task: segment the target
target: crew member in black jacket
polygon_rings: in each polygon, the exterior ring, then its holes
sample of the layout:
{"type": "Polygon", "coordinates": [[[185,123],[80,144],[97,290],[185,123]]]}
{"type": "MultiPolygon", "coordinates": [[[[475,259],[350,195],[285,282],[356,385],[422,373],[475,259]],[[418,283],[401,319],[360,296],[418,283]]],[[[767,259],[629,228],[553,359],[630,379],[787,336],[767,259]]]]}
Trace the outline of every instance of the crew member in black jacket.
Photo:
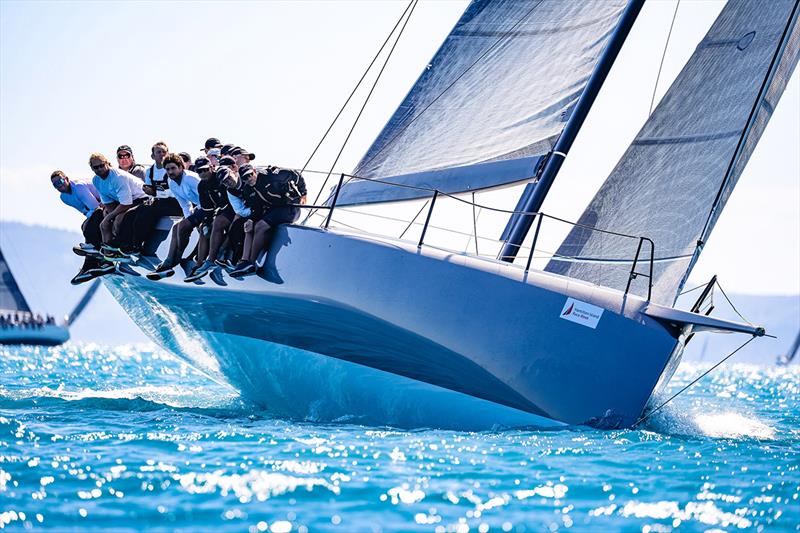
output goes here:
{"type": "Polygon", "coordinates": [[[256,171],[245,164],[240,170],[240,175],[247,185],[247,196],[251,200],[247,204],[258,206],[251,214],[253,237],[249,247],[245,244],[245,253],[242,260],[230,274],[232,276],[244,276],[253,274],[257,271],[256,260],[267,244],[268,230],[280,224],[287,224],[296,221],[300,215],[300,209],[296,204],[305,204],[307,200],[307,189],[303,178],[297,171],[276,167],[267,167],[256,171]]]}

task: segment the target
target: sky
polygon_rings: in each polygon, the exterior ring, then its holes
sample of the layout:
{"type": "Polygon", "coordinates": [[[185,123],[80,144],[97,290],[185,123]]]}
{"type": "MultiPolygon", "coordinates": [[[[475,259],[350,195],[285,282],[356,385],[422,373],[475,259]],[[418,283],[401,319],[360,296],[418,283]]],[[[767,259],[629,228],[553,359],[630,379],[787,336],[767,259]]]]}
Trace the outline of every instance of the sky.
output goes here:
{"type": "MultiPolygon", "coordinates": [[[[47,177],[58,168],[74,178],[89,179],[88,154],[99,151],[112,158],[117,145],[130,144],[139,163],[149,164],[149,146],[164,139],[172,149],[197,155],[207,136],[242,145],[257,155],[257,163],[301,167],[402,11],[406,1],[202,2],[26,2],[0,0],[0,218],[78,230],[81,216],[61,204],[47,177]]],[[[718,273],[725,288],[738,293],[800,294],[800,73],[796,71],[689,281],[699,283],[718,273]]],[[[580,134],[542,210],[575,221],[646,119],[676,1],[670,0],[648,1],[580,134]]],[[[421,0],[335,171],[350,171],[396,108],[463,11],[465,0],[421,0]]],[[[656,89],[656,101],[662,96],[724,4],[719,0],[682,0],[656,89]]],[[[346,132],[340,127],[309,167],[328,170],[346,132]]],[[[353,120],[353,114],[343,116],[345,126],[353,120]]]]}

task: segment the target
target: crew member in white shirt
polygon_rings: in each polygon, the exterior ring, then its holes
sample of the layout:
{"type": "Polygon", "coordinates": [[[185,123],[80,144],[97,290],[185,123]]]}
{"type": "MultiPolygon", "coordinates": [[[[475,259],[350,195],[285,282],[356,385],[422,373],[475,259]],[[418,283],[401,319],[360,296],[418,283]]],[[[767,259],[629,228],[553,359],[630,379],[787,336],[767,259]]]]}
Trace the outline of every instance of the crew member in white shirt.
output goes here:
{"type": "Polygon", "coordinates": [[[124,255],[128,252],[135,251],[140,243],[135,242],[133,227],[136,222],[136,214],[130,211],[134,210],[144,202],[146,195],[143,190],[142,182],[130,174],[119,169],[112,168],[106,157],[99,153],[92,153],[89,163],[95,174],[93,184],[99,195],[104,207],[104,217],[100,225],[100,229],[104,251],[109,253],[112,257],[118,254],[124,255]]]}
{"type": "Polygon", "coordinates": [[[164,261],[158,265],[152,275],[148,275],[149,279],[155,280],[172,275],[175,267],[180,261],[181,257],[189,242],[192,229],[200,224],[205,217],[200,205],[198,186],[200,179],[196,173],[186,170],[184,161],[180,154],[169,153],[162,161],[168,177],[170,190],[180,207],[184,218],[180,222],[173,226],[169,251],[164,261]]]}
{"type": "MultiPolygon", "coordinates": [[[[164,141],[159,141],[151,147],[151,157],[155,163],[146,169],[144,180],[145,185],[144,189],[145,193],[158,199],[173,198],[169,190],[166,173],[163,164],[163,160],[169,152],[168,147],[164,141]]],[[[166,202],[173,204],[173,202],[166,202]]]]}

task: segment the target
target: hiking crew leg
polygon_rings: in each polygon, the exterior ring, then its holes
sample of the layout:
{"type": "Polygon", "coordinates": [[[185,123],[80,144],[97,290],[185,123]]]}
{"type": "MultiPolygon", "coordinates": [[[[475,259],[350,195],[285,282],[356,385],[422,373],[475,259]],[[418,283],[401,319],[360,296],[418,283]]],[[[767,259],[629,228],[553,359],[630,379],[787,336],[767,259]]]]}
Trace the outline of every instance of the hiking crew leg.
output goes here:
{"type": "Polygon", "coordinates": [[[252,248],[253,240],[253,230],[256,221],[250,220],[248,218],[243,226],[244,237],[243,242],[243,247],[240,256],[242,259],[249,260],[252,248]]]}
{"type": "Polygon", "coordinates": [[[82,225],[82,231],[85,242],[94,246],[99,249],[103,241],[100,229],[100,225],[104,217],[102,208],[96,208],[90,217],[85,220],[82,225]]]}
{"type": "Polygon", "coordinates": [[[253,240],[248,260],[255,263],[260,253],[266,246],[268,232],[271,226],[262,219],[256,223],[253,232],[253,240]]]}
{"type": "Polygon", "coordinates": [[[232,222],[229,228],[227,236],[227,247],[233,254],[233,260],[235,264],[242,256],[242,250],[244,243],[244,225],[247,220],[246,218],[236,217],[232,222]]]}
{"type": "Polygon", "coordinates": [[[231,225],[232,220],[229,216],[227,212],[224,211],[217,214],[212,224],[210,242],[208,253],[208,257],[213,260],[217,259],[220,248],[224,241],[226,232],[231,225]]]}
{"type": "Polygon", "coordinates": [[[166,263],[169,265],[176,265],[179,261],[177,250],[178,245],[177,232],[177,224],[174,224],[170,231],[170,241],[169,248],[167,256],[164,261],[166,263]]]}
{"type": "Polygon", "coordinates": [[[176,259],[179,261],[189,243],[192,230],[193,229],[192,224],[187,218],[179,222],[175,228],[175,236],[177,239],[176,259]]]}
{"type": "Polygon", "coordinates": [[[210,241],[209,237],[205,231],[206,225],[198,227],[199,237],[197,248],[197,252],[198,262],[203,262],[209,258],[208,254],[210,241]]]}
{"type": "Polygon", "coordinates": [[[279,206],[271,209],[255,224],[252,244],[249,256],[250,262],[255,262],[262,251],[265,250],[268,242],[268,230],[278,225],[290,223],[295,221],[299,218],[300,212],[299,208],[288,206],[279,206]]]}
{"type": "Polygon", "coordinates": [[[123,218],[115,222],[115,245],[126,251],[139,251],[141,247],[142,243],[139,239],[137,229],[140,224],[143,209],[148,207],[140,201],[124,214],[123,218]]]}

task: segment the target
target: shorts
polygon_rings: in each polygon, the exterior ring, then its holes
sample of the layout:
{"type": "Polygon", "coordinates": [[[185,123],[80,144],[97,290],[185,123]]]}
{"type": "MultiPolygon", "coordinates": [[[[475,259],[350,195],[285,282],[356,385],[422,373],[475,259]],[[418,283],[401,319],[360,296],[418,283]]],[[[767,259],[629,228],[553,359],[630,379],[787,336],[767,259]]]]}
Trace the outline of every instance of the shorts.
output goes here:
{"type": "Polygon", "coordinates": [[[279,206],[270,209],[260,218],[271,227],[274,227],[280,224],[288,224],[298,220],[300,213],[300,209],[292,206],[279,206]]]}
{"type": "Polygon", "coordinates": [[[196,228],[205,222],[210,221],[214,216],[210,213],[206,213],[202,208],[196,207],[186,218],[190,223],[193,228],[196,228]]]}

